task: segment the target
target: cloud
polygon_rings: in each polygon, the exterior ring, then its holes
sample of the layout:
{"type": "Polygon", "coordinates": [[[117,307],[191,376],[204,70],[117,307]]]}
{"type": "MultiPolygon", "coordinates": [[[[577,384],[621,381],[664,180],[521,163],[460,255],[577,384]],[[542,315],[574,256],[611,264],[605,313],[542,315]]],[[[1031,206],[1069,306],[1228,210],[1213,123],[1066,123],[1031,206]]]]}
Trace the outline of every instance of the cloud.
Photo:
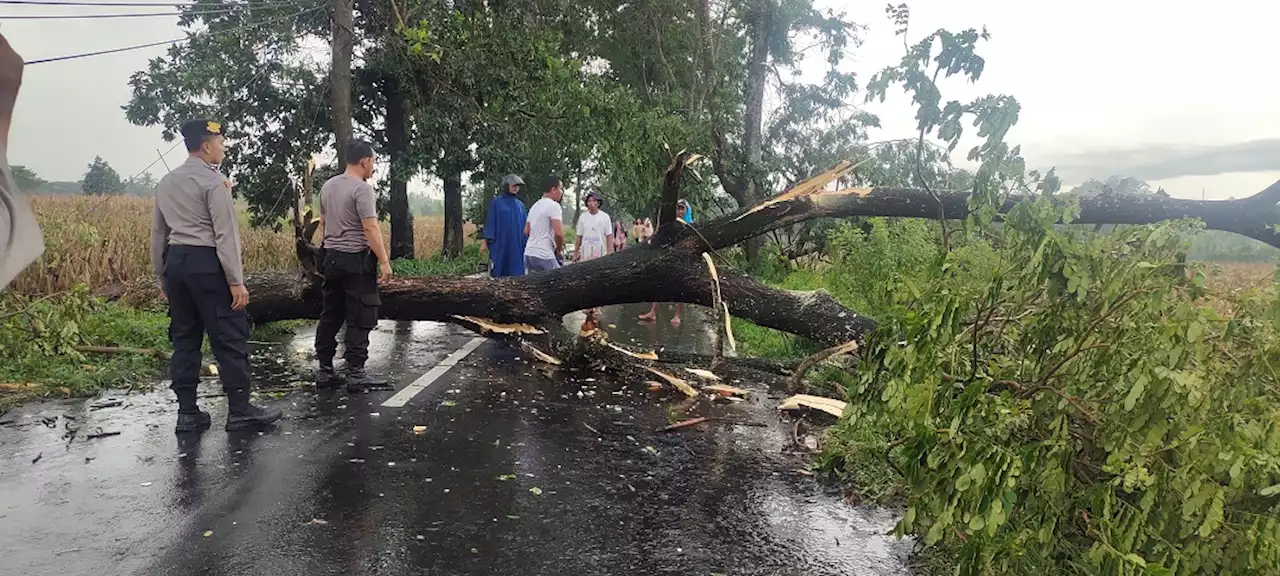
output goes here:
{"type": "Polygon", "coordinates": [[[1280,171],[1280,139],[1272,138],[1221,145],[1150,145],[1138,147],[1114,149],[1099,149],[1062,154],[1047,154],[1043,157],[1057,166],[1058,172],[1066,182],[1080,182],[1090,178],[1104,179],[1110,175],[1121,175],[1151,181],[1188,176],[1208,176],[1246,172],[1269,172],[1280,171]]]}

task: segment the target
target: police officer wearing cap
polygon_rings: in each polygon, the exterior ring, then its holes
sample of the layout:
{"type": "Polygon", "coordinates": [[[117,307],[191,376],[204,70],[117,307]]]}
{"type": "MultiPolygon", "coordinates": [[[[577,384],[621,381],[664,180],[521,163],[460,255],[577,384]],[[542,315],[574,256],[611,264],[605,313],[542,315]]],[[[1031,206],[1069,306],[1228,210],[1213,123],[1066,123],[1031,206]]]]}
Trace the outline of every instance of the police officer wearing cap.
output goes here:
{"type": "Polygon", "coordinates": [[[228,402],[227,431],[242,430],[267,426],[281,417],[280,410],[257,407],[250,403],[250,377],[248,357],[249,326],[245,309],[250,299],[245,286],[237,219],[230,181],[218,171],[225,154],[223,130],[219,123],[207,120],[195,120],[184,123],[180,130],[190,157],[159,181],[157,190],[151,237],[152,264],[169,304],[170,331],[173,353],[170,363],[171,386],[180,404],[176,432],[194,432],[209,427],[211,418],[197,406],[197,388],[202,361],[201,346],[207,332],[228,402]]]}

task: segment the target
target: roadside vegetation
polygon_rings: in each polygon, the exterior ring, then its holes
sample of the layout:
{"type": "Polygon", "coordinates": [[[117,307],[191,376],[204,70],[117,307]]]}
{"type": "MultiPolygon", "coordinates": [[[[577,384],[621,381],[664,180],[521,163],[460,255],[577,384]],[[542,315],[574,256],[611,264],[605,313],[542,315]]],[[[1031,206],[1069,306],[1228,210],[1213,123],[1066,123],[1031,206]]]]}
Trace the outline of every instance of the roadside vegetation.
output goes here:
{"type": "MultiPolygon", "coordinates": [[[[91,396],[106,389],[149,388],[165,371],[164,357],[170,352],[167,316],[161,303],[136,308],[95,297],[91,290],[150,277],[148,237],[152,206],[149,198],[117,196],[36,196],[32,200],[47,243],[45,255],[0,296],[0,411],[28,399],[91,396]],[[94,351],[102,348],[115,349],[110,352],[94,351]]],[[[396,274],[405,276],[474,274],[484,262],[476,244],[467,245],[462,258],[447,261],[439,254],[443,233],[442,217],[418,217],[415,222],[416,246],[423,259],[395,261],[396,274]]],[[[251,271],[291,269],[296,267],[291,228],[280,231],[251,227],[246,213],[240,222],[246,268],[251,271]]],[[[297,324],[279,323],[255,327],[254,339],[265,339],[290,330],[297,324]]]]}

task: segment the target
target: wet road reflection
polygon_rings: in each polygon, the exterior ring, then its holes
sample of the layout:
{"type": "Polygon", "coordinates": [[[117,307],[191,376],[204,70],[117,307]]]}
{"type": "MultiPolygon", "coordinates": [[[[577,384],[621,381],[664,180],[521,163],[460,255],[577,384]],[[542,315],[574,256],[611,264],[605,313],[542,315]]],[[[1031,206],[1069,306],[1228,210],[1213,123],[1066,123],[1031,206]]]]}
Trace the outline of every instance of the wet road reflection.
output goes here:
{"type": "MultiPolygon", "coordinates": [[[[789,430],[779,424],[764,393],[736,405],[697,404],[697,414],[762,423],[767,427],[704,425],[674,434],[655,433],[681,399],[653,394],[639,382],[614,382],[601,375],[567,373],[548,379],[511,349],[487,343],[400,410],[379,407],[392,392],[361,395],[288,388],[310,372],[310,330],[257,349],[254,371],[278,392],[263,398],[285,410],[289,420],[272,432],[229,435],[217,427],[200,437],[177,439],[170,430],[176,408],[167,391],[129,396],[124,406],[92,411],[84,403],[35,405],[8,416],[17,422],[0,428],[0,575],[137,574],[286,575],[435,574],[901,574],[909,544],[884,535],[895,522],[889,511],[848,507],[794,470],[804,461],[783,451],[789,430]],[[106,439],[65,438],[68,425],[122,432],[106,439]]],[[[472,337],[445,324],[383,322],[374,335],[370,365],[403,387],[472,337]]],[[[662,317],[650,327],[629,320],[645,310],[628,307],[605,312],[614,339],[698,351],[705,325],[691,314],[677,331],[662,317]]],[[[226,416],[214,382],[201,389],[216,422],[226,416]]]]}

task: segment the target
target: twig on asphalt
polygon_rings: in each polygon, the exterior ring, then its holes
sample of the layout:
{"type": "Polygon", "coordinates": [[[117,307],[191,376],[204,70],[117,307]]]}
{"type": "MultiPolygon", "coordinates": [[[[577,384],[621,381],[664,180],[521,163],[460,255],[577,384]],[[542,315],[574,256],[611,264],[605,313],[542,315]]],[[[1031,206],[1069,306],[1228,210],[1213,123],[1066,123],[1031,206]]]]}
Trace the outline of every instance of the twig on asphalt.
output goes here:
{"type": "Polygon", "coordinates": [[[97,432],[86,435],[86,439],[90,440],[95,439],[107,437],[116,436],[122,433],[118,431],[113,431],[109,432],[103,431],[99,428],[97,432]]]}
{"type": "Polygon", "coordinates": [[[657,430],[657,432],[669,432],[688,427],[694,426],[710,420],[706,417],[697,417],[699,418],[694,418],[675,423],[657,430]]]}
{"type": "Polygon", "coordinates": [[[768,424],[759,422],[746,421],[742,421],[725,418],[716,417],[712,417],[707,420],[719,423],[723,423],[737,426],[760,427],[768,427],[768,424]]]}

